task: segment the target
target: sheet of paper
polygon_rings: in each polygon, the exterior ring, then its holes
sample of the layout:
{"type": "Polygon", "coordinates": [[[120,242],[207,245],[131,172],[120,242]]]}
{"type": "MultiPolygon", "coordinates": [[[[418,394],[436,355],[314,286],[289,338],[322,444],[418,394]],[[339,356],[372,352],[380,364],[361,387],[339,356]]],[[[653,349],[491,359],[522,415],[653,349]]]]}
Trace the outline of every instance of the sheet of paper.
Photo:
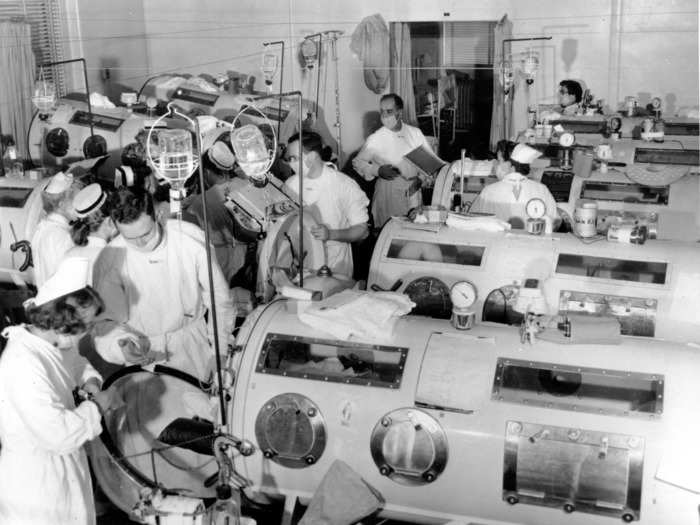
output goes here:
{"type": "Polygon", "coordinates": [[[450,334],[434,333],[430,338],[422,364],[415,398],[415,402],[429,407],[468,413],[478,410],[490,397],[491,384],[495,370],[495,338],[481,338],[465,334],[450,334]]]}

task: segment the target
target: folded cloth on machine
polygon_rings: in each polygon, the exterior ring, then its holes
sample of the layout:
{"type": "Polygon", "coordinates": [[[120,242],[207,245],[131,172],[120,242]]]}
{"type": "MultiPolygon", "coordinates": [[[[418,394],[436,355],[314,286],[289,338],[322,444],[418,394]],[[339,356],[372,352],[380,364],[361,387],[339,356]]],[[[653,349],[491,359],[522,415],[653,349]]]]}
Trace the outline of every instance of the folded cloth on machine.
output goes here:
{"type": "Polygon", "coordinates": [[[117,106],[105,95],[101,94],[97,92],[90,93],[90,102],[92,109],[100,108],[105,109],[113,109],[117,106]]]}
{"type": "Polygon", "coordinates": [[[325,475],[311,500],[307,509],[298,525],[351,525],[377,511],[383,504],[383,499],[379,493],[365,482],[351,467],[341,460],[335,460],[325,475]]]}
{"type": "Polygon", "coordinates": [[[615,317],[595,316],[580,314],[568,314],[567,320],[569,336],[557,329],[546,329],[536,335],[537,339],[563,344],[621,344],[621,329],[619,321],[615,317]]]}
{"type": "Polygon", "coordinates": [[[299,319],[307,325],[328,333],[339,339],[348,340],[351,336],[374,341],[390,341],[396,323],[399,317],[410,312],[415,305],[406,295],[393,292],[366,292],[350,290],[344,290],[310,306],[297,314],[299,319]]]}
{"type": "Polygon", "coordinates": [[[447,226],[458,229],[468,231],[478,230],[487,231],[506,231],[512,229],[510,224],[494,216],[470,216],[449,212],[446,221],[447,226]]]}

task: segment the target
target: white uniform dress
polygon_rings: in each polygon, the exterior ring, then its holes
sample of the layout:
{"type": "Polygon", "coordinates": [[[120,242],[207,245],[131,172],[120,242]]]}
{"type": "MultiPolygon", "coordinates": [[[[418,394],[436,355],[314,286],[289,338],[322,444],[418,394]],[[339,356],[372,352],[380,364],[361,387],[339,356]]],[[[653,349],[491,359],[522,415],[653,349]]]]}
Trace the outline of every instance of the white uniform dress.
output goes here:
{"type": "MultiPolygon", "coordinates": [[[[319,223],[324,224],[331,230],[344,229],[360,224],[366,224],[369,219],[367,210],[369,203],[369,199],[356,182],[346,175],[336,170],[333,165],[325,164],[320,176],[314,179],[305,178],[303,190],[304,194],[304,203],[319,223]]],[[[327,264],[334,274],[340,274],[351,278],[353,274],[353,264],[351,244],[347,242],[328,240],[326,244],[327,256],[327,264]]],[[[289,191],[298,199],[298,175],[294,175],[284,182],[289,191]]]]}
{"type": "MultiPolygon", "coordinates": [[[[186,372],[203,380],[207,380],[214,366],[213,329],[210,321],[208,326],[204,316],[210,306],[209,282],[203,231],[192,224],[169,219],[166,224],[160,244],[152,252],[141,251],[127,244],[121,236],[116,237],[102,251],[94,267],[95,287],[105,303],[110,319],[127,324],[131,328],[149,337],[152,351],[164,355],[166,365],[186,372]]],[[[236,314],[227,283],[217,262],[213,259],[212,264],[220,349],[225,353],[236,314]]],[[[98,351],[103,354],[97,339],[98,351]]]]}
{"type": "Polygon", "coordinates": [[[410,162],[404,158],[407,153],[422,145],[432,151],[424,135],[418,128],[402,123],[401,129],[396,132],[383,127],[370,135],[356,158],[354,165],[355,169],[368,181],[377,178],[372,202],[372,211],[375,227],[380,228],[393,216],[404,216],[412,208],[422,203],[422,195],[420,190],[409,195],[409,188],[418,175],[418,169],[410,162]],[[389,164],[394,166],[400,170],[401,175],[392,180],[377,179],[379,166],[389,164]]]}
{"type": "Polygon", "coordinates": [[[94,265],[99,255],[107,244],[106,240],[100,237],[89,235],[87,241],[87,245],[83,246],[74,246],[66,253],[65,257],[83,257],[88,259],[89,265],[89,284],[94,287],[93,274],[94,265]]]}
{"type": "Polygon", "coordinates": [[[510,172],[499,181],[485,187],[473,202],[469,210],[470,212],[494,214],[497,218],[509,222],[513,228],[524,229],[528,218],[526,210],[527,203],[534,198],[542,199],[546,207],[545,215],[554,221],[558,216],[556,202],[548,188],[543,184],[516,172],[510,172]]]}
{"type": "Polygon", "coordinates": [[[45,281],[54,274],[67,251],[76,245],[71,238],[69,222],[67,218],[57,213],[50,213],[44,219],[40,221],[31,240],[31,244],[34,269],[35,282],[38,287],[42,286],[45,281]]]}
{"type": "Polygon", "coordinates": [[[83,445],[101,433],[99,409],[93,402],[85,402],[75,407],[72,392],[74,388],[97,374],[74,350],[62,351],[18,325],[7,329],[4,333],[10,340],[0,359],[0,439],[2,443],[0,454],[0,523],[23,525],[89,525],[95,523],[93,495],[87,459],[83,445]]]}

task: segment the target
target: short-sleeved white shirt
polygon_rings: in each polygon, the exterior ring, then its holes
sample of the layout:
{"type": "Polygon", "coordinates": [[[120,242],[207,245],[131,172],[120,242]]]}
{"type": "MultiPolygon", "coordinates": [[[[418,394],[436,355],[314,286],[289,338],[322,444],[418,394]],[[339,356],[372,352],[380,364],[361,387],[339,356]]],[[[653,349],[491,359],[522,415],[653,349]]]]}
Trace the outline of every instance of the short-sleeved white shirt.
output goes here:
{"type": "MultiPolygon", "coordinates": [[[[367,223],[369,219],[368,210],[369,201],[366,195],[355,181],[330,165],[325,165],[320,176],[314,179],[305,178],[303,182],[304,202],[314,217],[321,223],[334,230],[348,228],[355,225],[367,223]]],[[[327,240],[328,265],[333,272],[351,277],[353,272],[353,264],[351,246],[349,242],[327,240]]],[[[286,187],[292,192],[295,198],[298,194],[299,175],[294,175],[285,182],[286,187]]]]}

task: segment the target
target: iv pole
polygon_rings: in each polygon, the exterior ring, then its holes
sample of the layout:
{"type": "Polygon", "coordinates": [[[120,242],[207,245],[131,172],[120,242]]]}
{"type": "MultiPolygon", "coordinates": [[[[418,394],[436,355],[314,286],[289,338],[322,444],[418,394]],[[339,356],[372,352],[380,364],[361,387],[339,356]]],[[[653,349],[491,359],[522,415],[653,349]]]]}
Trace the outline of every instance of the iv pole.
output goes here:
{"type": "Polygon", "coordinates": [[[90,99],[90,91],[88,81],[86,61],[83,57],[78,59],[72,59],[60,61],[43,63],[36,66],[40,68],[50,67],[72,63],[81,62],[82,66],[86,92],[87,94],[87,102],[89,118],[90,136],[94,139],[93,118],[93,114],[90,99]]]}
{"type": "MultiPolygon", "coordinates": [[[[506,42],[527,41],[531,41],[550,40],[553,38],[550,36],[546,37],[541,37],[519,38],[507,38],[502,41],[502,49],[501,62],[505,61],[505,52],[506,42]]],[[[507,95],[505,91],[506,90],[502,90],[503,104],[503,139],[508,140],[507,124],[507,120],[506,103],[507,95]]]]}
{"type": "Polygon", "coordinates": [[[318,37],[318,53],[317,76],[317,86],[316,90],[314,114],[315,114],[315,120],[318,121],[319,96],[320,90],[320,76],[322,61],[323,44],[322,41],[323,33],[314,33],[316,34],[309,35],[305,37],[305,40],[311,40],[318,37]]]}
{"type": "MultiPolygon", "coordinates": [[[[331,53],[332,59],[335,64],[335,106],[336,120],[335,124],[336,132],[338,166],[341,170],[343,166],[342,159],[341,123],[340,114],[340,95],[339,76],[337,46],[338,37],[344,33],[342,31],[332,30],[323,32],[323,34],[329,37],[331,48],[331,53]]],[[[319,69],[319,77],[320,75],[320,67],[319,69]]]]}
{"type": "Polygon", "coordinates": [[[299,184],[298,182],[299,206],[300,210],[299,217],[299,249],[300,263],[299,286],[303,288],[303,264],[304,258],[303,225],[303,183],[302,152],[303,125],[302,114],[302,95],[301,91],[292,91],[276,94],[265,95],[252,99],[256,101],[274,98],[280,98],[293,96],[297,97],[298,103],[298,115],[299,145],[300,151],[298,163],[299,184]]]}
{"type": "Polygon", "coordinates": [[[281,57],[279,89],[279,97],[278,116],[277,133],[278,141],[280,134],[280,129],[282,118],[282,99],[283,79],[284,67],[285,45],[284,41],[275,41],[271,42],[264,42],[263,46],[267,47],[268,46],[281,45],[281,57]]]}

